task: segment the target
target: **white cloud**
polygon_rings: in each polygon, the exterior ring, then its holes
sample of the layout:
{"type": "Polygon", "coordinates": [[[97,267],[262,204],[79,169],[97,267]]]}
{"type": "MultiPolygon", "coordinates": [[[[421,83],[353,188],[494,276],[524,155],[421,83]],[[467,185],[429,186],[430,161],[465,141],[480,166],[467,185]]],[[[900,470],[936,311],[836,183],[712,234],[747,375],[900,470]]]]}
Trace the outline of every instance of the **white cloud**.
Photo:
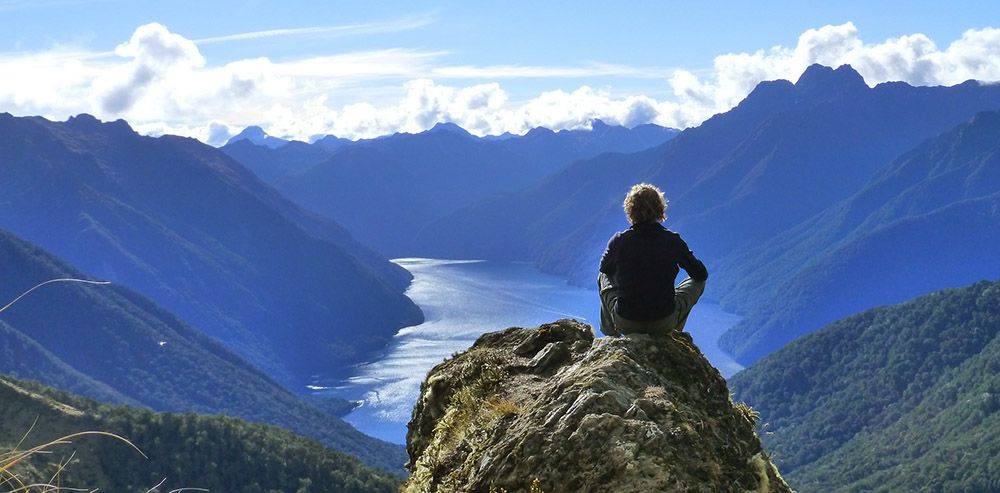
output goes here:
{"type": "Polygon", "coordinates": [[[105,67],[100,63],[89,63],[85,59],[85,54],[63,49],[57,49],[48,52],[28,55],[0,56],[0,73],[9,75],[0,78],[0,111],[6,111],[17,114],[34,114],[66,116],[90,110],[88,103],[91,83],[104,72],[105,67]]]}
{"type": "Polygon", "coordinates": [[[278,62],[261,56],[213,66],[201,53],[197,44],[278,36],[355,34],[369,30],[405,30],[426,22],[418,19],[376,24],[262,31],[192,41],[156,23],[141,26],[112,52],[96,53],[62,47],[39,53],[0,54],[0,72],[19,76],[0,78],[0,111],[60,118],[87,111],[103,119],[125,118],[139,131],[152,134],[177,133],[217,144],[246,125],[259,124],[275,136],[303,139],[328,133],[351,138],[370,137],[399,131],[418,132],[440,121],[452,121],[477,134],[520,133],[533,127],[586,128],[594,118],[630,126],[648,122],[686,128],[735,105],[762,80],[781,79],[795,80],[812,62],[835,66],[849,62],[872,84],[897,79],[920,85],[952,85],[968,79],[1000,81],[1000,28],[971,29],[942,49],[924,34],[916,33],[866,44],[852,23],[811,29],[801,34],[794,47],[777,46],[748,53],[728,53],[716,57],[710,70],[694,71],[595,63],[551,66],[503,65],[478,66],[445,64],[450,53],[401,48],[326,55],[278,62]],[[526,98],[514,98],[500,81],[523,80],[578,80],[602,81],[542,92],[526,98]],[[623,94],[607,81],[627,80],[648,85],[651,78],[670,96],[659,100],[643,94],[623,94]]]}
{"type": "Polygon", "coordinates": [[[695,124],[714,113],[728,110],[748,94],[756,84],[764,80],[785,79],[795,81],[810,64],[819,63],[834,67],[848,63],[861,74],[869,85],[890,81],[903,81],[916,85],[954,85],[969,79],[1000,81],[1000,28],[970,29],[942,51],[929,37],[918,33],[892,38],[876,44],[863,43],[855,24],[849,22],[841,25],[830,25],[808,30],[801,35],[793,48],[779,46],[750,53],[727,54],[716,57],[710,75],[700,78],[689,72],[678,71],[670,81],[684,112],[679,125],[695,124]]]}
{"type": "Polygon", "coordinates": [[[104,114],[116,116],[125,113],[141,98],[148,87],[156,81],[166,78],[176,79],[189,76],[194,70],[205,65],[205,60],[193,42],[168,30],[164,25],[152,23],[138,27],[129,41],[118,46],[114,51],[117,56],[130,60],[127,64],[116,67],[107,74],[95,79],[94,84],[100,100],[100,107],[104,114]]]}

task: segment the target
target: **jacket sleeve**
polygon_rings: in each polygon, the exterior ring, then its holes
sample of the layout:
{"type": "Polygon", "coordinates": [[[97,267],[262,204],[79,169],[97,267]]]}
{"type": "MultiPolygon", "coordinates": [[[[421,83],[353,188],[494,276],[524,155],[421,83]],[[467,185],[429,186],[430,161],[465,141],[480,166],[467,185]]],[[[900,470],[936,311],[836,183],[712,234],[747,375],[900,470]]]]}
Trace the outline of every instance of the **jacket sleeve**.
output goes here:
{"type": "Polygon", "coordinates": [[[599,271],[609,276],[609,277],[615,275],[617,264],[617,241],[618,236],[616,233],[610,240],[601,258],[599,271]]]}
{"type": "Polygon", "coordinates": [[[707,280],[708,276],[708,272],[706,267],[700,260],[696,258],[685,242],[681,239],[681,250],[678,256],[678,265],[685,270],[690,277],[696,281],[703,282],[707,280]]]}

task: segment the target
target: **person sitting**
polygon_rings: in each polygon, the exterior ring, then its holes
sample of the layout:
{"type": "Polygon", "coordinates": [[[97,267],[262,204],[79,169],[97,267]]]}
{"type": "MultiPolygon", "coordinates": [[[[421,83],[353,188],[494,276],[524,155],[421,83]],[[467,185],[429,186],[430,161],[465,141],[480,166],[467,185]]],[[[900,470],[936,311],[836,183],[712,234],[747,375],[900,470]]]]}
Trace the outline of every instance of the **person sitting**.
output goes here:
{"type": "Polygon", "coordinates": [[[708,275],[706,267],[692,252],[678,233],[668,230],[660,223],[666,219],[667,202],[659,188],[647,182],[632,186],[624,201],[624,210],[631,227],[614,235],[610,240],[601,259],[598,280],[601,303],[601,330],[605,335],[616,336],[632,333],[667,335],[673,331],[682,331],[690,312],[703,293],[708,275]],[[675,282],[680,269],[684,269],[689,277],[675,288],[675,282]]]}

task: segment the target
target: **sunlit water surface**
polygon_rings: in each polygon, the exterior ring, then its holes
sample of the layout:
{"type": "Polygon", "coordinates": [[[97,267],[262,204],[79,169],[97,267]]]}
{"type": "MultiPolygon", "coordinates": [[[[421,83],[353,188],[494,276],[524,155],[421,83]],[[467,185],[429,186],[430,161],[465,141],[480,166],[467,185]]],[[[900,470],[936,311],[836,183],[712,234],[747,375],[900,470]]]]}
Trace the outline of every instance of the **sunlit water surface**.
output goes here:
{"type": "MultiPolygon", "coordinates": [[[[467,349],[480,334],[513,326],[532,327],[562,318],[573,318],[592,325],[599,335],[599,302],[596,290],[569,286],[563,279],[542,273],[527,263],[422,259],[398,259],[393,261],[411,272],[415,278],[406,293],[423,311],[427,321],[419,325],[404,328],[396,335],[383,357],[357,368],[354,376],[343,382],[317,382],[318,392],[364,403],[344,419],[364,433],[395,443],[405,443],[406,427],[422,381],[431,368],[456,352],[467,349]]],[[[716,305],[703,300],[695,308],[686,326],[698,346],[726,378],[742,368],[715,344],[719,336],[740,320],[738,316],[724,312],[716,305]]]]}

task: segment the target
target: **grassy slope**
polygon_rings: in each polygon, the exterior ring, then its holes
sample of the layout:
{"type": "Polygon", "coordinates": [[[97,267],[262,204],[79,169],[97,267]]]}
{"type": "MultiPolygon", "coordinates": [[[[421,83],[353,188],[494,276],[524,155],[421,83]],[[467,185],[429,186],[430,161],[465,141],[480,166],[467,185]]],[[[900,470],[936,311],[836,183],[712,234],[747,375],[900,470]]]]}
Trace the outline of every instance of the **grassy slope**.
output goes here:
{"type": "Polygon", "coordinates": [[[59,485],[66,487],[99,488],[103,491],[144,492],[165,479],[161,492],[182,487],[196,487],[216,491],[262,492],[269,491],[389,492],[397,489],[397,479],[362,464],[355,459],[323,447],[316,442],[275,427],[251,424],[235,418],[189,414],[162,414],[129,407],[103,405],[35,384],[0,377],[0,450],[7,451],[20,441],[25,432],[32,428],[21,450],[68,434],[88,430],[112,432],[127,437],[147,455],[148,460],[122,442],[106,437],[84,437],[76,439],[69,445],[55,447],[52,455],[41,455],[13,470],[26,482],[50,480],[56,464],[73,459],[59,477],[59,485]]]}

